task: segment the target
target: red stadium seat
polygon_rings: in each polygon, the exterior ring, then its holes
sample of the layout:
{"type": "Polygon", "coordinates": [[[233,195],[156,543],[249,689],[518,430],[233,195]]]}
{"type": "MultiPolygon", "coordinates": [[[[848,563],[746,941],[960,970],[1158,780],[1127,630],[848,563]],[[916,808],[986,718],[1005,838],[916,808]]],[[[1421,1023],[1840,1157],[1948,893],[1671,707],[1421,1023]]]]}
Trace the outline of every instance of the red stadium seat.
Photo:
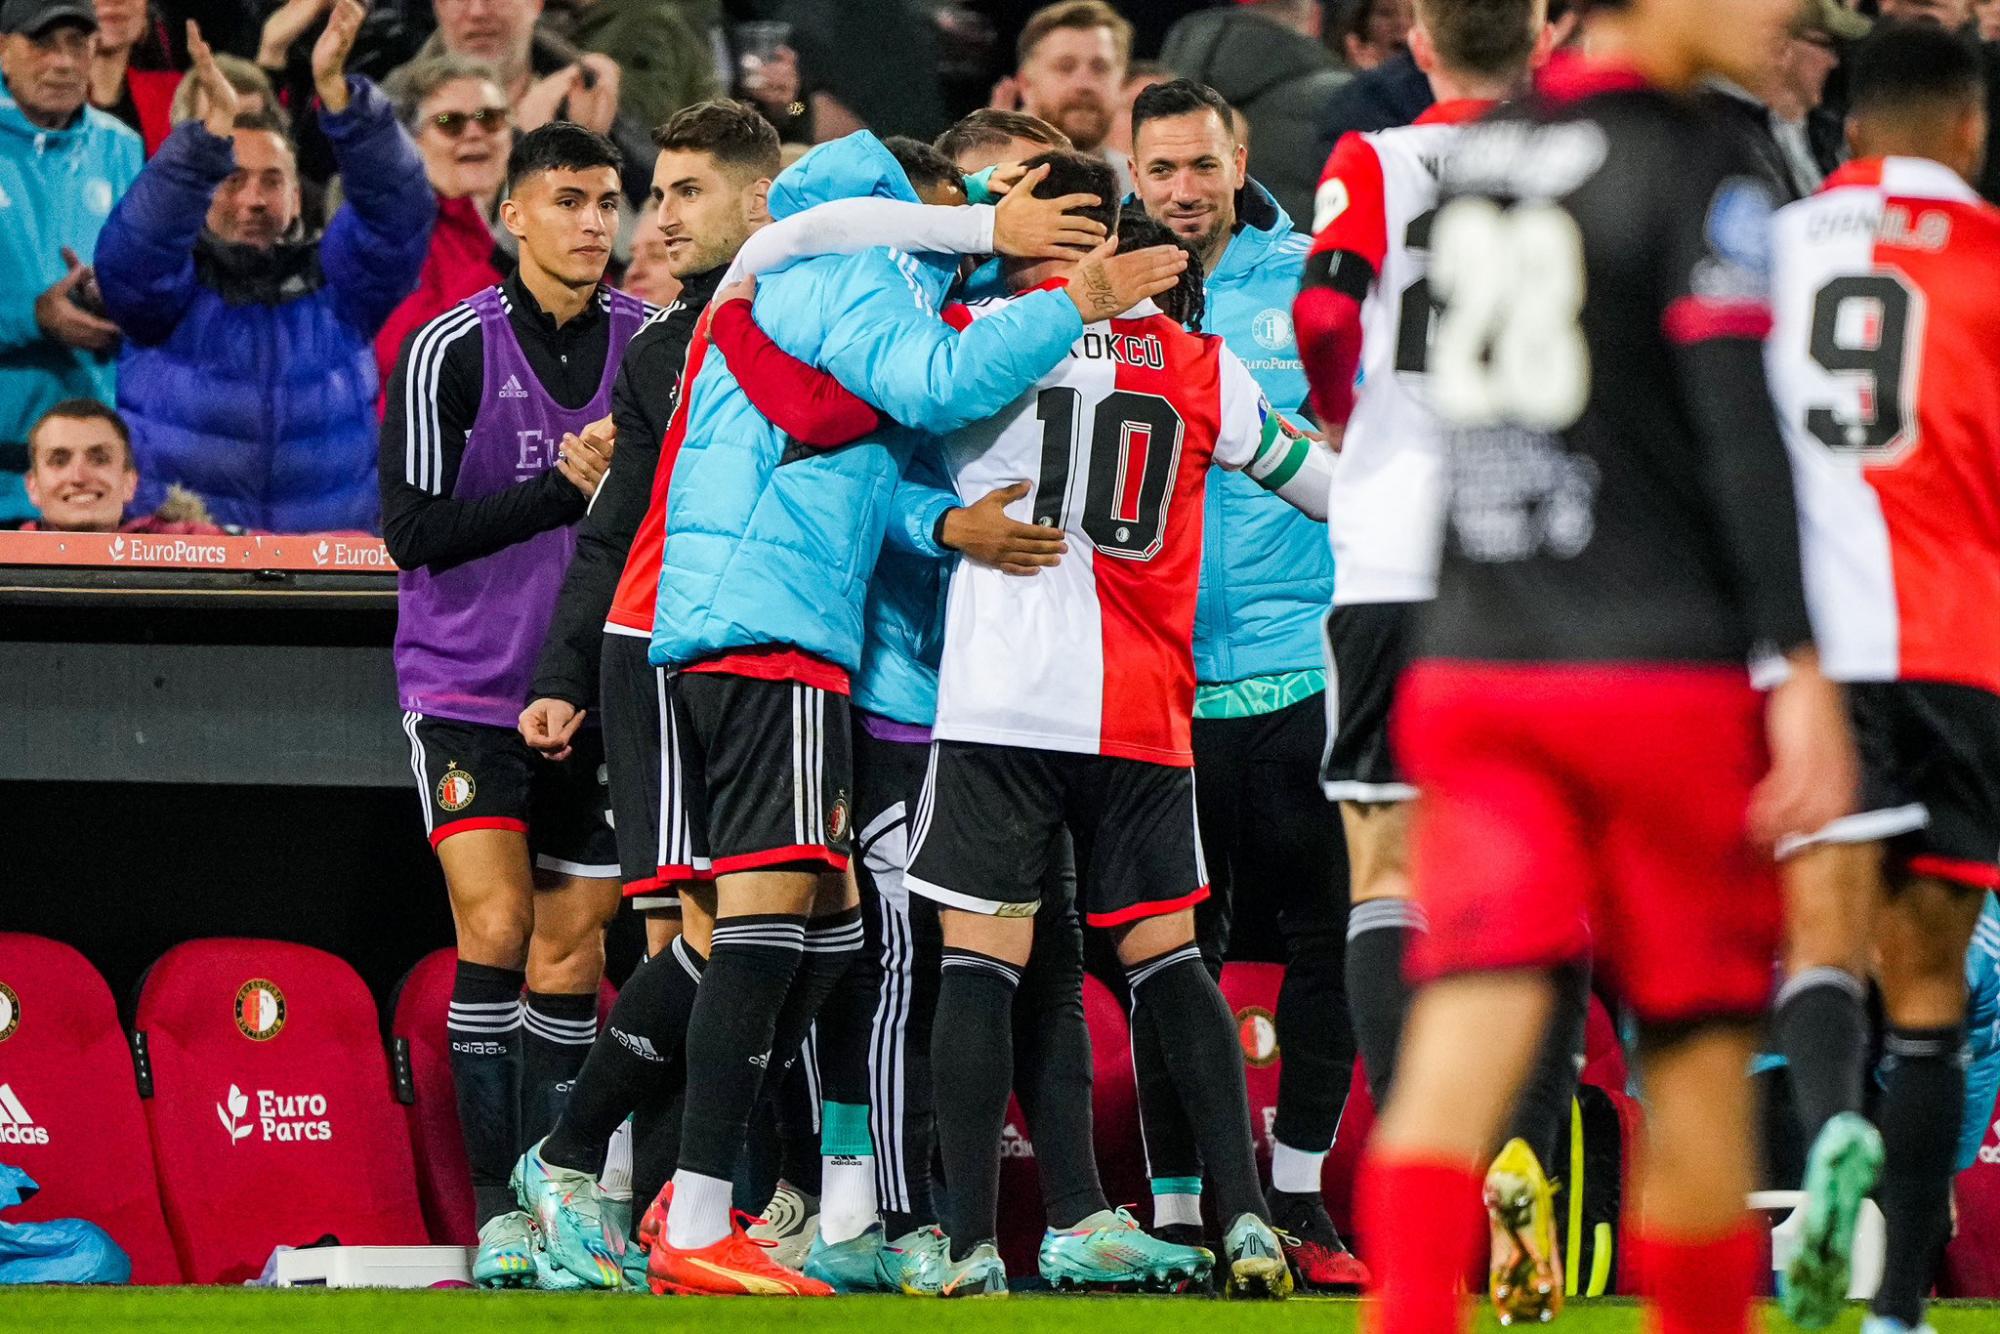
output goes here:
{"type": "Polygon", "coordinates": [[[406,1060],[412,1102],[404,1109],[414,1152],[418,1189],[429,1238],[435,1244],[475,1245],[474,1201],[457,1110],[444,1021],[455,974],[456,951],[444,947],[424,957],[401,981],[394,996],[391,1032],[400,1060],[406,1060]]]}
{"type": "Polygon", "coordinates": [[[161,1208],[152,1151],[134,1077],[132,1056],[107,985],[82,955],[67,945],[31,935],[0,932],[0,1160],[26,1170],[42,1187],[37,1196],[6,1212],[8,1222],[36,1222],[59,1218],[82,1218],[103,1228],[131,1258],[135,1284],[172,1284],[181,1281],[181,1271],[161,1208]]]}
{"type": "MultiPolygon", "coordinates": [[[[391,1036],[398,1048],[398,1061],[405,1061],[412,1101],[404,1110],[415,1157],[418,1188],[430,1240],[437,1244],[472,1245],[476,1243],[473,1196],[458,1115],[445,1026],[456,966],[455,950],[443,947],[424,957],[399,983],[392,1004],[391,1036]]],[[[599,1020],[605,1021],[617,992],[607,980],[600,985],[599,1020]]]]}
{"type": "Polygon", "coordinates": [[[405,1124],[394,1099],[374,1004],[359,977],[343,961],[316,949],[271,940],[219,939],[185,943],[166,952],[142,983],[136,1020],[150,1058],[152,1093],[146,1104],[166,1217],[188,1279],[206,1283],[237,1283],[256,1276],[277,1244],[303,1245],[330,1234],[346,1245],[411,1245],[427,1240],[405,1124]]]}

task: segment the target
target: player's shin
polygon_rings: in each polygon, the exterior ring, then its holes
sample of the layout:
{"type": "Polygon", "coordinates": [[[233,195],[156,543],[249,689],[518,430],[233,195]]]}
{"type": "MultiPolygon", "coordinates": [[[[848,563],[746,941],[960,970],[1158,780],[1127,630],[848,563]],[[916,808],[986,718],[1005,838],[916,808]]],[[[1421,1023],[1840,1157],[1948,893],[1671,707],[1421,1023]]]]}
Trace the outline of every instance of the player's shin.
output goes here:
{"type": "Polygon", "coordinates": [[[519,1141],[522,1046],[520,1004],[524,972],[459,960],[447,1022],[451,1067],[475,1194],[476,1224],[516,1208],[508,1181],[514,1160],[523,1146],[519,1141]]]}
{"type": "Polygon", "coordinates": [[[1142,922],[1119,945],[1135,1000],[1135,1014],[1151,1025],[1164,1063],[1196,1133],[1201,1158],[1214,1185],[1218,1216],[1227,1222],[1247,1213],[1268,1222],[1268,1208],[1258,1184],[1239,1041],[1231,1014],[1192,940],[1148,957],[1126,958],[1144,947],[1136,946],[1142,922]]]}
{"type": "Polygon", "coordinates": [[[1073,913],[1060,911],[1052,904],[1037,914],[1035,948],[1015,997],[1016,1089],[1037,1154],[1047,1226],[1061,1230],[1110,1207],[1101,1184],[1093,1138],[1091,1045],[1081,994],[1083,972],[1081,926],[1073,913]]]}
{"type": "Polygon", "coordinates": [[[1746,1221],[1745,1202],[1753,1182],[1756,1135],[1748,1068],[1755,1047],[1753,1026],[1748,1022],[1655,1025],[1641,1030],[1640,1061],[1648,1112],[1636,1212],[1629,1227],[1643,1295],[1650,1301],[1660,1334],[1722,1334],[1747,1329],[1758,1266],[1758,1244],[1746,1221]]]}
{"type": "Polygon", "coordinates": [[[668,1243],[679,1249],[700,1249],[728,1235],[732,1180],[764,1073],[771,1061],[779,1011],[789,993],[803,953],[804,917],[777,912],[720,918],[715,926],[709,960],[689,1023],[687,1050],[689,1077],[679,1165],[668,1223],[668,1243]]]}
{"type": "Polygon", "coordinates": [[[1002,959],[948,944],[945,949],[933,1038],[932,1065],[936,1073],[937,1137],[949,1190],[943,1222],[952,1242],[952,1259],[960,1260],[997,1233],[999,1144],[1013,1078],[1012,1000],[1020,979],[1020,968],[1002,959]]]}
{"type": "Polygon", "coordinates": [[[700,958],[677,937],[665,952],[641,963],[620,991],[604,1029],[590,1051],[541,1153],[550,1164],[594,1172],[602,1165],[606,1144],[618,1125],[645,1099],[651,1089],[670,1080],[669,1066],[678,1066],[700,975],[700,958]]]}
{"type": "Polygon", "coordinates": [[[1477,1255],[1484,1221],[1478,1205],[1487,1159],[1541,1044],[1553,1000],[1550,980],[1538,971],[1450,976],[1421,990],[1412,1006],[1397,1080],[1370,1142],[1359,1205],[1374,1302],[1370,1319],[1373,1334],[1452,1334],[1466,1325],[1460,1285],[1477,1255]]]}

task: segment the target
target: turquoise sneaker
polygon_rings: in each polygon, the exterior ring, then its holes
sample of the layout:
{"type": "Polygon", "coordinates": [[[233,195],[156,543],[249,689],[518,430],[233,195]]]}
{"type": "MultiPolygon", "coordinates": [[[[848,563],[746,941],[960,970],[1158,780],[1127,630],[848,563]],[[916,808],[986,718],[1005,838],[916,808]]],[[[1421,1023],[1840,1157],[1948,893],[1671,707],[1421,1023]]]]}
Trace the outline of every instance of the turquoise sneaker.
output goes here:
{"type": "Polygon", "coordinates": [[[1132,1290],[1171,1292],[1207,1282],[1215,1256],[1205,1248],[1176,1245],[1154,1237],[1142,1230],[1127,1209],[1095,1212],[1065,1231],[1047,1230],[1038,1252],[1038,1268],[1043,1279],[1056,1289],[1132,1290]]]}
{"type": "Polygon", "coordinates": [[[536,1279],[531,1220],[526,1213],[515,1211],[496,1216],[479,1229],[479,1242],[472,1266],[472,1277],[475,1285],[484,1288],[523,1288],[532,1286],[536,1279]]]}
{"type": "Polygon", "coordinates": [[[1223,1259],[1225,1267],[1222,1285],[1223,1296],[1231,1298],[1283,1299],[1292,1293],[1293,1281],[1278,1237],[1268,1224],[1253,1214],[1245,1213],[1236,1218],[1225,1234],[1223,1259]]]}
{"type": "Polygon", "coordinates": [[[644,1293],[649,1290],[647,1269],[649,1253],[644,1246],[628,1241],[622,1262],[622,1275],[625,1287],[644,1293]]]}
{"type": "Polygon", "coordinates": [[[886,1249],[895,1257],[900,1290],[909,1292],[911,1282],[926,1271],[926,1267],[940,1267],[949,1264],[950,1242],[939,1226],[929,1225],[914,1230],[888,1243],[886,1249]]]}
{"type": "Polygon", "coordinates": [[[521,1205],[533,1216],[536,1232],[535,1260],[540,1286],[556,1288],[581,1287],[613,1289],[623,1286],[624,1232],[621,1219],[615,1217],[593,1174],[547,1163],[541,1156],[539,1142],[519,1159],[509,1180],[521,1205]]]}
{"type": "Polygon", "coordinates": [[[906,1270],[902,1286],[909,1295],[952,1298],[1008,1295],[1007,1273],[995,1245],[989,1240],[978,1245],[962,1261],[952,1262],[948,1245],[928,1250],[914,1275],[906,1270]]]}
{"type": "Polygon", "coordinates": [[[1782,1309],[1793,1322],[1807,1329],[1822,1329],[1838,1318],[1848,1299],[1853,1248],[1861,1206],[1877,1181],[1883,1158],[1883,1146],[1877,1129],[1858,1113],[1842,1112],[1828,1121],[1812,1146],[1805,1175],[1805,1218],[1798,1251],[1787,1265],[1779,1296],[1782,1309]]]}
{"type": "Polygon", "coordinates": [[[828,1245],[816,1231],[802,1272],[807,1276],[825,1282],[839,1294],[896,1293],[901,1291],[902,1265],[900,1256],[888,1247],[882,1224],[872,1224],[861,1236],[828,1245]]]}

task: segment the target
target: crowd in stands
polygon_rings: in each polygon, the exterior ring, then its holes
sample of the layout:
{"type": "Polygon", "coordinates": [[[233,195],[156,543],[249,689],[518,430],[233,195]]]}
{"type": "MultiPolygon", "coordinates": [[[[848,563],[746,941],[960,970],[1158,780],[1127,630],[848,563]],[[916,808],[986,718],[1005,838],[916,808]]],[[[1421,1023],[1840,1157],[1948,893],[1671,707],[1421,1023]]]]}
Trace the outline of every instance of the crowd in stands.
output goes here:
{"type": "MultiPolygon", "coordinates": [[[[791,153],[862,126],[929,137],[978,102],[1037,115],[1110,162],[1130,189],[1130,103],[1145,88],[1180,73],[1210,84],[1231,102],[1250,147],[1251,172],[1299,230],[1310,226],[1313,189],[1339,135],[1410,122],[1428,106],[1431,90],[1406,49],[1410,0],[1250,0],[1136,5],[1070,0],[1035,10],[1005,2],[928,6],[881,0],[381,0],[368,13],[352,0],[237,0],[205,6],[156,0],[9,0],[0,11],[0,405],[0,525],[36,519],[30,487],[30,428],[57,404],[89,398],[122,413],[139,481],[124,519],[153,516],[170,488],[184,488],[216,522],[266,530],[377,529],[374,447],[388,370],[404,337],[438,312],[512,271],[511,240],[495,212],[513,137],[560,117],[606,134],[622,149],[628,210],[617,253],[623,285],[657,303],[675,294],[647,208],[655,126],[677,109],[727,90],[753,101],[775,125],[791,153]]],[[[1867,30],[1867,11],[1977,26],[1982,40],[2000,39],[2000,5],[1990,0],[1820,0],[1763,88],[1714,91],[1790,198],[1809,192],[1841,156],[1837,115],[1820,106],[1841,45],[1867,30]]]]}

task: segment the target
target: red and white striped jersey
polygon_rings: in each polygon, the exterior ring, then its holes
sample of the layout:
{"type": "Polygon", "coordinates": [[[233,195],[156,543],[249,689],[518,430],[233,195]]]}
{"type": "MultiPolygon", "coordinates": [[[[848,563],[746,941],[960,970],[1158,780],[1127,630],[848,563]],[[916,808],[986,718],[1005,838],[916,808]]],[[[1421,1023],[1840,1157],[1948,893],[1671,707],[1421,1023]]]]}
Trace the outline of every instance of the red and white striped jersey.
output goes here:
{"type": "MultiPolygon", "coordinates": [[[[1058,565],[1025,578],[961,560],[951,578],[934,737],[1120,757],[1175,766],[1191,766],[1190,723],[1195,683],[1192,642],[1201,554],[1205,484],[1211,459],[1229,469],[1249,469],[1269,442],[1289,447],[1294,433],[1266,403],[1252,375],[1217,337],[1193,335],[1148,300],[1122,317],[1090,325],[1065,358],[1004,413],[945,438],[942,457],[966,502],[1025,480],[1034,490],[1008,507],[1009,517],[1063,529],[1069,548],[1058,565]]],[[[968,308],[973,319],[1002,307],[995,299],[968,308]]]]}
{"type": "Polygon", "coordinates": [[[1855,161],[1832,175],[1821,193],[1779,211],[1775,225],[1775,325],[1767,347],[1770,376],[1797,478],[1806,589],[1824,671],[1837,681],[1931,680],[2000,690],[2000,300],[2000,215],[1948,168],[1926,159],[1889,158],[1855,161]]]}
{"type": "Polygon", "coordinates": [[[1438,163],[1460,135],[1462,126],[1493,107],[1490,101],[1461,100],[1436,104],[1410,126],[1344,136],[1329,159],[1316,195],[1313,254],[1344,250],[1369,262],[1377,277],[1362,305],[1362,355],[1355,403],[1334,472],[1327,524],[1335,558],[1335,604],[1427,600],[1435,595],[1442,528],[1444,445],[1422,391],[1433,311],[1428,280],[1430,228],[1438,206],[1438,163]]]}

